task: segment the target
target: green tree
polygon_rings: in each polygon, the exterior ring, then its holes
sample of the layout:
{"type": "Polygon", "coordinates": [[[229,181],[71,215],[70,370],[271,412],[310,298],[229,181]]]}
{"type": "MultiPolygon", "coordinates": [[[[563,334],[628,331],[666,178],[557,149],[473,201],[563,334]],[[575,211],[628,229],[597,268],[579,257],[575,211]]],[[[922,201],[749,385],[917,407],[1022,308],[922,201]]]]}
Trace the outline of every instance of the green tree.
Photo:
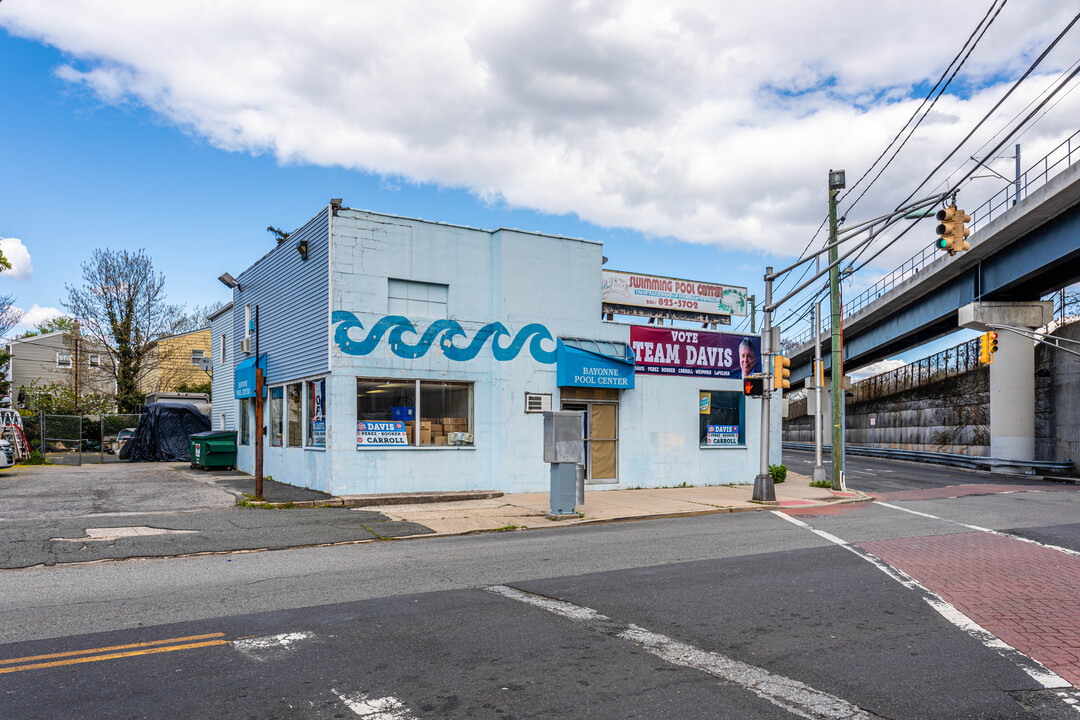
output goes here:
{"type": "Polygon", "coordinates": [[[115,408],[111,397],[97,393],[84,393],[77,397],[73,388],[63,383],[55,382],[39,384],[34,380],[26,390],[26,412],[50,415],[95,415],[113,412],[115,408]]]}
{"type": "Polygon", "coordinates": [[[69,333],[74,332],[74,318],[68,316],[60,315],[37,324],[34,329],[28,330],[23,333],[19,338],[26,338],[33,337],[59,331],[69,333]]]}
{"type": "Polygon", "coordinates": [[[116,402],[120,412],[135,412],[142,406],[144,396],[139,389],[140,375],[150,369],[145,365],[158,338],[175,333],[184,318],[183,307],[167,303],[164,274],[155,272],[152,260],[142,249],[135,252],[96,249],[89,260],[82,265],[83,283],[80,287],[66,286],[68,297],[64,305],[80,322],[83,332],[98,344],[108,349],[117,386],[116,402]]]}
{"type": "Polygon", "coordinates": [[[177,392],[188,393],[204,393],[211,397],[212,389],[211,379],[206,381],[197,383],[183,383],[177,386],[177,392]]]}

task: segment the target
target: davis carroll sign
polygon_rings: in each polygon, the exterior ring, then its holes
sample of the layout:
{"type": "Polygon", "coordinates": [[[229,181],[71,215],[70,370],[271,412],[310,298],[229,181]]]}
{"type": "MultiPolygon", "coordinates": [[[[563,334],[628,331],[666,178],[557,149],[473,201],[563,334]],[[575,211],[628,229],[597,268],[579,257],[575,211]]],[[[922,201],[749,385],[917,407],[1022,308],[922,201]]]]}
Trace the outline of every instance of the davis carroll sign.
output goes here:
{"type": "Polygon", "coordinates": [[[630,328],[631,346],[635,355],[636,372],[640,374],[673,375],[696,377],[741,378],[761,371],[760,352],[760,338],[756,336],[634,325],[630,328]]]}
{"type": "Polygon", "coordinates": [[[607,270],[602,270],[602,302],[606,304],[663,310],[677,310],[692,313],[743,316],[747,315],[747,289],[743,287],[728,286],[689,280],[607,270]]]}

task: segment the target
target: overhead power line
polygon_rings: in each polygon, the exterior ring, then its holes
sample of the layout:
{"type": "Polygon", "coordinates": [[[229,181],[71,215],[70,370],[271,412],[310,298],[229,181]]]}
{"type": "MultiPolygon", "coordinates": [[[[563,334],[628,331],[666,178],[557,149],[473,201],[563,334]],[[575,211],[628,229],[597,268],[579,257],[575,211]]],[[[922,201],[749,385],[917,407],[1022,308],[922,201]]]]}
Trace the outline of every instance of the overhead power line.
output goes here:
{"type": "MultiPolygon", "coordinates": [[[[898,207],[903,207],[963,146],[998,109],[1041,63],[1052,50],[1080,19],[1079,12],[1033,62],[1025,72],[957,145],[909,195],[898,207]]],[[[993,156],[1051,99],[1080,72],[1080,67],[1077,67],[1023,120],[1012,129],[987,155],[993,156]]],[[[860,270],[890,247],[913,227],[918,223],[913,224],[876,251],[851,272],[860,270]]],[[[954,191],[976,172],[979,166],[975,164],[965,175],[949,187],[954,191]]],[[[865,246],[846,267],[850,270],[869,246],[865,246]]]]}
{"type": "Polygon", "coordinates": [[[938,80],[917,108],[878,157],[856,182],[848,189],[844,196],[850,195],[872,171],[893,146],[909,126],[911,128],[904,140],[870,183],[848,208],[848,213],[873,185],[903,147],[914,132],[931,111],[938,100],[951,83],[987,30],[1003,9],[1008,0],[1001,0],[1000,7],[997,0],[993,0],[986,13],[969,36],[954,58],[950,62],[938,80]],[[910,125],[918,116],[917,122],[912,126],[910,125]],[[928,102],[930,106],[923,112],[928,102]],[[941,84],[948,75],[948,80],[941,84]],[[951,69],[953,74],[949,75],[951,69]]]}

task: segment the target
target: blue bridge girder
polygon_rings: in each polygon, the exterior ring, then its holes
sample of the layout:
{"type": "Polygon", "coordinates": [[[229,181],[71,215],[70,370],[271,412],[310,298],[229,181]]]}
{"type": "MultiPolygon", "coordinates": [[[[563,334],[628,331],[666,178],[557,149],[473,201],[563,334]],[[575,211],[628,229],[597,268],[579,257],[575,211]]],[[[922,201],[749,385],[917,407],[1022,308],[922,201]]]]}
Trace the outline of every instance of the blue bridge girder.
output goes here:
{"type": "MultiPolygon", "coordinates": [[[[971,236],[971,249],[952,257],[942,252],[942,257],[844,320],[844,367],[854,369],[903,352],[958,330],[957,311],[962,305],[981,300],[1033,301],[1080,280],[1080,163],[1066,169],[971,236]]],[[[809,377],[814,352],[812,340],[790,352],[792,383],[809,377]]],[[[825,367],[831,366],[829,333],[825,331],[820,339],[825,367]]]]}

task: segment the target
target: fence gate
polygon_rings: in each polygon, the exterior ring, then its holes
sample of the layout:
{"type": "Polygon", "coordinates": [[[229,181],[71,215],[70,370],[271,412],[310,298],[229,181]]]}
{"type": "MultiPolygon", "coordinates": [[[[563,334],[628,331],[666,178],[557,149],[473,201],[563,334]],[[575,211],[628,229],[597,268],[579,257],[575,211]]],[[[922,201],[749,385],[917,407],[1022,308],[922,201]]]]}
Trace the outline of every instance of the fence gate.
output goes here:
{"type": "MultiPolygon", "coordinates": [[[[42,415],[38,417],[40,450],[48,462],[57,464],[78,465],[89,463],[104,463],[120,461],[121,448],[139,422],[140,414],[106,414],[98,416],[80,416],[42,415]]],[[[28,419],[23,425],[29,426],[34,422],[28,419]]]]}

